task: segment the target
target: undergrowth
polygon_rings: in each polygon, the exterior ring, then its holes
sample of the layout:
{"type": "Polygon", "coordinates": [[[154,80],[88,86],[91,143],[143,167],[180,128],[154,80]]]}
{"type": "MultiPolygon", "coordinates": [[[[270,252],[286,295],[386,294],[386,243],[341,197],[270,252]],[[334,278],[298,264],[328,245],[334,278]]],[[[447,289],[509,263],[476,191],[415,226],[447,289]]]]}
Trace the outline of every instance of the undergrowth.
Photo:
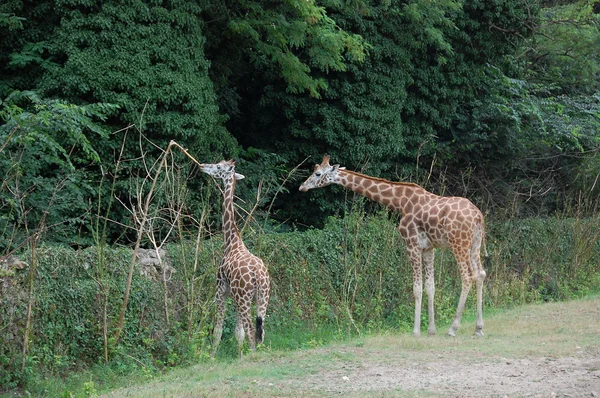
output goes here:
{"type": "MultiPolygon", "coordinates": [[[[214,311],[214,280],[222,243],[219,235],[201,242],[199,249],[195,251],[195,242],[181,242],[168,246],[170,262],[175,271],[167,282],[167,295],[163,294],[164,281],[149,278],[141,265],[136,265],[124,329],[118,343],[108,342],[108,361],[104,360],[103,325],[107,325],[109,337],[115,327],[131,252],[124,248],[105,248],[101,257],[95,248],[77,251],[59,246],[43,246],[37,249],[38,271],[35,276],[35,293],[29,352],[22,372],[20,368],[28,270],[16,270],[13,276],[2,278],[0,345],[1,384],[4,390],[40,395],[88,396],[121,383],[147,379],[166,369],[208,361],[214,311]],[[103,266],[101,282],[95,268],[103,266]],[[103,291],[112,292],[105,299],[103,291]]],[[[250,230],[245,238],[250,249],[264,259],[272,277],[271,300],[267,316],[265,343],[258,350],[276,351],[311,348],[353,337],[390,331],[409,332],[413,322],[412,272],[394,220],[385,212],[370,216],[356,212],[343,219],[331,218],[323,229],[282,233],[261,233],[250,230]]],[[[556,218],[488,222],[487,233],[491,263],[485,283],[484,308],[505,308],[532,302],[553,301],[585,296],[600,291],[600,220],[596,219],[556,218]]],[[[438,325],[450,322],[454,315],[460,289],[460,278],[454,258],[448,250],[437,250],[436,255],[436,314],[438,325]]],[[[217,361],[232,361],[236,353],[234,305],[230,302],[217,361]]],[[[474,308],[474,289],[469,296],[463,328],[473,328],[468,319],[474,308]]],[[[426,325],[426,310],[422,320],[426,325]]]]}

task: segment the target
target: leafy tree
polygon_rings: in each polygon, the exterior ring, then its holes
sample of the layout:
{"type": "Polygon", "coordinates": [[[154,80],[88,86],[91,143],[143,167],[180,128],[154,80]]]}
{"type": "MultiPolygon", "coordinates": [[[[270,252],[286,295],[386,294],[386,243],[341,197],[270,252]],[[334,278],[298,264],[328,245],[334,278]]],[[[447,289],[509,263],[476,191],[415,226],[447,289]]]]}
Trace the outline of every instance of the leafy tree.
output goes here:
{"type": "Polygon", "coordinates": [[[523,52],[527,66],[528,80],[553,87],[553,91],[562,94],[593,94],[600,89],[599,79],[600,73],[600,16],[596,10],[600,2],[579,1],[570,4],[543,9],[532,35],[524,44],[523,52]]]}
{"type": "Polygon", "coordinates": [[[235,0],[205,1],[204,19],[207,21],[205,29],[207,38],[207,54],[216,65],[212,72],[217,86],[223,90],[223,96],[229,88],[230,103],[235,92],[235,84],[256,69],[284,83],[287,91],[294,93],[307,93],[313,97],[319,98],[327,86],[327,80],[313,71],[346,71],[347,61],[360,61],[365,58],[368,47],[361,36],[342,30],[327,13],[325,7],[314,0],[269,1],[235,0]],[[227,84],[229,79],[234,79],[234,84],[227,84]]]}
{"type": "Polygon", "coordinates": [[[223,117],[218,114],[211,82],[207,75],[208,62],[204,59],[201,8],[196,2],[180,1],[154,1],[149,3],[139,0],[92,3],[81,0],[56,1],[61,21],[59,29],[49,42],[53,62],[47,65],[40,87],[49,95],[58,96],[77,103],[105,102],[118,104],[122,110],[113,124],[119,128],[135,122],[156,145],[163,145],[171,139],[179,140],[201,157],[208,157],[220,152],[233,152],[236,143],[221,125],[223,117]]]}
{"type": "MultiPolygon", "coordinates": [[[[497,69],[492,68],[488,71],[489,81],[480,87],[487,92],[480,100],[473,101],[460,107],[451,129],[455,139],[445,147],[446,165],[458,164],[475,169],[475,180],[493,182],[486,184],[485,191],[489,207],[495,210],[503,209],[514,214],[545,214],[561,208],[570,197],[577,194],[576,190],[581,189],[589,193],[593,189],[593,181],[598,172],[594,162],[590,161],[600,144],[600,102],[597,96],[551,96],[544,86],[510,78],[497,69]],[[526,208],[514,207],[522,202],[527,202],[526,208]]],[[[481,186],[475,186],[470,189],[478,190],[481,186]]]]}
{"type": "Polygon", "coordinates": [[[48,44],[47,40],[60,22],[53,10],[53,2],[49,1],[31,2],[26,2],[19,0],[8,0],[0,3],[0,98],[6,98],[13,90],[20,90],[24,91],[36,88],[43,71],[41,66],[46,62],[48,44]]]}
{"type": "MultiPolygon", "coordinates": [[[[168,142],[173,139],[186,147],[200,159],[212,159],[236,153],[237,147],[235,140],[224,127],[225,116],[218,113],[213,86],[208,74],[209,64],[203,53],[204,40],[202,30],[201,8],[198,2],[176,1],[113,1],[98,3],[81,0],[65,1],[41,1],[27,7],[21,2],[11,2],[11,11],[24,17],[24,38],[4,47],[1,56],[9,60],[6,70],[10,72],[0,83],[0,88],[36,88],[46,97],[60,98],[74,104],[110,103],[119,105],[119,109],[103,122],[107,128],[122,133],[96,137],[94,147],[103,161],[86,170],[84,180],[96,184],[103,178],[100,164],[107,170],[113,170],[116,159],[139,159],[142,155],[146,164],[150,164],[161,154],[157,147],[165,148],[168,142]],[[148,141],[130,135],[121,154],[123,128],[134,124],[148,141]]],[[[135,203],[137,194],[129,185],[130,177],[139,175],[145,169],[141,161],[130,161],[114,176],[116,195],[127,203],[135,203]]],[[[101,191],[94,194],[102,196],[105,207],[111,201],[110,184],[104,184],[101,191]]],[[[126,220],[129,214],[116,206],[108,216],[113,219],[126,220]]],[[[116,230],[111,239],[120,235],[116,230]]]]}
{"type": "MultiPolygon", "coordinates": [[[[569,197],[577,196],[579,188],[589,194],[595,188],[593,182],[598,172],[592,159],[600,143],[600,104],[596,95],[599,61],[596,41],[600,38],[591,4],[581,3],[542,9],[540,13],[532,13],[523,23],[529,27],[531,34],[516,47],[514,53],[505,58],[510,66],[500,63],[484,68],[485,76],[478,88],[479,96],[460,106],[445,141],[445,166],[452,168],[462,164],[475,170],[475,181],[494,181],[485,185],[490,207],[530,214],[547,213],[561,208],[569,197]],[[527,203],[526,206],[515,208],[514,203],[527,203]]],[[[503,34],[515,29],[493,28],[503,34]]]]}
{"type": "Polygon", "coordinates": [[[116,106],[105,104],[94,104],[79,106],[56,100],[44,99],[32,92],[14,92],[0,104],[0,117],[4,123],[0,127],[0,173],[3,177],[0,189],[0,253],[4,254],[23,246],[30,236],[52,230],[52,240],[72,242],[73,235],[83,222],[83,217],[88,209],[87,198],[93,196],[96,188],[85,176],[85,169],[91,165],[100,162],[100,157],[92,143],[97,139],[105,139],[109,133],[99,123],[115,110],[116,106]]]}
{"type": "MultiPolygon", "coordinates": [[[[227,125],[243,146],[255,146],[267,152],[279,153],[288,164],[298,164],[309,155],[320,159],[323,153],[330,153],[336,161],[355,169],[367,166],[370,173],[392,178],[405,178],[418,158],[434,154],[445,141],[444,131],[448,129],[460,104],[471,101],[479,92],[476,87],[487,78],[484,73],[487,63],[504,62],[503,56],[513,53],[519,34],[526,34],[527,28],[524,23],[527,17],[516,1],[462,3],[457,1],[430,2],[415,0],[384,2],[358,2],[346,5],[328,1],[327,13],[344,31],[359,35],[370,44],[369,56],[363,62],[348,62],[345,71],[314,72],[327,82],[328,88],[320,99],[305,95],[292,95],[274,74],[247,72],[241,85],[235,87],[235,93],[241,97],[227,125]],[[492,29],[492,25],[517,32],[512,35],[492,29]]],[[[329,193],[323,191],[310,195],[316,202],[309,205],[307,195],[300,197],[281,196],[278,203],[281,218],[297,217],[314,222],[340,205],[324,199],[329,193]]]]}

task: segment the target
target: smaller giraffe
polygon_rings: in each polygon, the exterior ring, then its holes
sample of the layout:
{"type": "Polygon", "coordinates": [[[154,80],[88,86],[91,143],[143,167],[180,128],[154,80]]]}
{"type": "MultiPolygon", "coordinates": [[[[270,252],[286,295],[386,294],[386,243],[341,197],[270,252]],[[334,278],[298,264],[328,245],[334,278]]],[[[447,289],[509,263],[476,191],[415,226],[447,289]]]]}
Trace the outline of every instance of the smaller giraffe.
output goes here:
{"type": "Polygon", "coordinates": [[[474,281],[477,292],[477,315],[475,335],[483,335],[483,317],[482,313],[483,283],[486,274],[481,264],[480,253],[482,245],[488,262],[483,213],[468,199],[460,197],[442,197],[429,192],[416,184],[403,182],[394,182],[361,174],[329,163],[329,156],[325,155],[321,164],[316,164],[313,173],[298,189],[303,192],[333,184],[341,185],[361,195],[378,202],[393,210],[401,212],[402,216],[398,229],[406,244],[413,273],[413,290],[415,302],[414,327],[413,335],[420,335],[420,328],[422,293],[422,273],[424,264],[426,278],[425,285],[428,298],[429,332],[430,336],[436,333],[434,318],[434,248],[450,248],[455,256],[461,274],[462,288],[456,315],[448,333],[453,337],[460,324],[462,314],[469,291],[474,281]]]}
{"type": "Polygon", "coordinates": [[[242,358],[242,348],[246,331],[250,347],[254,351],[257,343],[261,344],[264,340],[264,322],[270,294],[270,280],[268,271],[262,260],[250,252],[243,242],[235,221],[234,200],[235,181],[245,177],[235,172],[235,162],[231,160],[212,164],[200,164],[201,170],[215,178],[222,179],[225,187],[224,192],[222,223],[224,238],[224,255],[218,270],[216,296],[215,300],[217,304],[217,320],[215,324],[212,356],[214,357],[221,338],[225,314],[227,297],[231,295],[237,307],[236,337],[238,344],[238,356],[242,358]],[[257,306],[256,329],[251,320],[251,305],[255,297],[257,306]]]}

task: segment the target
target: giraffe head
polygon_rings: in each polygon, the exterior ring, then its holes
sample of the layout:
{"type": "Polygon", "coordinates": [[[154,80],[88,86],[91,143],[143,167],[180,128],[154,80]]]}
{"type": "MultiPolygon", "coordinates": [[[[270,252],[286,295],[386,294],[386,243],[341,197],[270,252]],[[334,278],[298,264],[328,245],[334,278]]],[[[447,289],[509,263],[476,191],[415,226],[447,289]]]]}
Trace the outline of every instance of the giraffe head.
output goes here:
{"type": "Polygon", "coordinates": [[[329,163],[330,156],[326,154],[324,156],[321,164],[316,164],[312,175],[300,186],[299,190],[306,193],[309,189],[320,188],[329,185],[339,180],[339,170],[343,170],[345,168],[339,166],[339,164],[331,166],[329,163]]]}
{"type": "Polygon", "coordinates": [[[210,175],[215,178],[219,178],[225,181],[232,179],[235,175],[235,180],[240,180],[246,177],[245,176],[235,172],[235,161],[231,160],[227,161],[224,160],[220,162],[215,164],[201,164],[200,169],[204,172],[210,175]]]}

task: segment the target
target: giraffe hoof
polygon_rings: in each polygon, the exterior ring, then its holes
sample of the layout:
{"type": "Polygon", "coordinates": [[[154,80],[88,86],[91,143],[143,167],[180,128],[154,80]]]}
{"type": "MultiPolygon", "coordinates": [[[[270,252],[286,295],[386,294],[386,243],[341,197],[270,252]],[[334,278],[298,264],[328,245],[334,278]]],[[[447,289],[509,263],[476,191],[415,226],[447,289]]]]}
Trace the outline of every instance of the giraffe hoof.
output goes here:
{"type": "Polygon", "coordinates": [[[453,329],[449,329],[447,333],[448,336],[455,337],[456,335],[454,330],[453,329]]]}
{"type": "Polygon", "coordinates": [[[413,337],[419,337],[420,335],[420,331],[413,331],[413,337]]]}
{"type": "Polygon", "coordinates": [[[476,330],[474,334],[476,336],[483,336],[484,334],[483,330],[476,330]]]}

